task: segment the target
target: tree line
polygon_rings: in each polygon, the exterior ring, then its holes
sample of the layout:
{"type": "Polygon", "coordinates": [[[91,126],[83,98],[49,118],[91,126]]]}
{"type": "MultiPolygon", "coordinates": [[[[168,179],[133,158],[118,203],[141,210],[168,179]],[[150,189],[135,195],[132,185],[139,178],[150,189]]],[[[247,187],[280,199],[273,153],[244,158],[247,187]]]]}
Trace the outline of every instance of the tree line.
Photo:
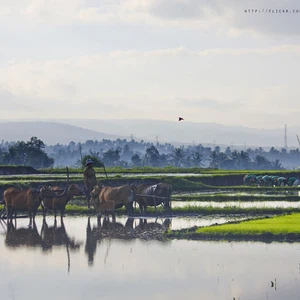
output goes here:
{"type": "Polygon", "coordinates": [[[300,154],[299,149],[293,149],[289,151],[282,149],[278,150],[273,147],[267,150],[261,148],[242,150],[238,150],[227,147],[222,152],[220,146],[210,147],[205,147],[200,144],[196,145],[180,146],[177,147],[169,143],[154,143],[124,139],[95,141],[89,140],[84,143],[76,143],[72,141],[67,145],[55,144],[57,145],[45,145],[44,142],[36,137],[32,137],[28,142],[21,141],[15,142],[2,142],[0,145],[0,164],[11,165],[30,165],[36,168],[61,167],[67,166],[78,167],[84,165],[85,159],[89,157],[94,160],[96,166],[104,165],[108,167],[140,167],[144,166],[157,167],[164,167],[168,166],[181,167],[205,167],[234,170],[235,169],[272,169],[276,170],[285,169],[293,169],[298,167],[300,160],[300,154]]]}

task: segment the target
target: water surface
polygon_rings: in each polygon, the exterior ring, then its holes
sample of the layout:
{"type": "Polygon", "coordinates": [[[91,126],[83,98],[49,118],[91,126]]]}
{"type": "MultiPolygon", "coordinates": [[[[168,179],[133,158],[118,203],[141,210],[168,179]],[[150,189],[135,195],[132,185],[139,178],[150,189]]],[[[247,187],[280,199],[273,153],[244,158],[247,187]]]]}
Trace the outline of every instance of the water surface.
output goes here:
{"type": "MultiPolygon", "coordinates": [[[[73,299],[154,299],[295,299],[299,299],[300,291],[300,244],[274,243],[270,244],[247,242],[213,242],[174,240],[161,240],[146,238],[154,232],[158,232],[162,227],[155,225],[155,219],[149,219],[141,225],[140,220],[129,220],[125,218],[118,218],[116,223],[106,222],[98,224],[96,218],[80,217],[76,218],[67,216],[62,227],[59,220],[54,228],[53,216],[48,218],[47,227],[42,228],[42,218],[36,218],[37,229],[27,227],[28,219],[17,219],[17,226],[8,232],[5,224],[0,225],[0,281],[1,299],[73,299]],[[134,230],[141,233],[140,238],[131,238],[134,230]]],[[[167,220],[157,220],[161,226],[169,226],[167,220]]],[[[173,218],[171,225],[175,224],[173,218]]]]}

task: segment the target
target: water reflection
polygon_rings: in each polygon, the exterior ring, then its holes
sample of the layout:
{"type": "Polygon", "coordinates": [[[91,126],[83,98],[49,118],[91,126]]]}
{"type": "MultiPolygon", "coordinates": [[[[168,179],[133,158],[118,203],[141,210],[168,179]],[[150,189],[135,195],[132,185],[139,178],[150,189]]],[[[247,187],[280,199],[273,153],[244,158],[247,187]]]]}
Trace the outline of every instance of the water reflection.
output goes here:
{"type": "MultiPolygon", "coordinates": [[[[65,227],[63,220],[61,221],[61,225],[57,227],[57,222],[55,221],[53,226],[49,226],[44,219],[40,234],[35,222],[33,222],[33,226],[17,228],[17,221],[13,222],[8,222],[7,225],[5,244],[8,248],[17,249],[24,248],[28,249],[33,248],[38,248],[42,250],[42,252],[47,253],[52,252],[53,247],[58,248],[65,248],[67,255],[67,259],[68,271],[70,271],[70,251],[74,252],[80,249],[82,242],[75,241],[75,238],[71,238],[68,234],[65,227]]],[[[2,226],[3,226],[3,220],[1,222],[2,226]]]]}
{"type": "Polygon", "coordinates": [[[231,206],[236,206],[242,208],[251,208],[249,207],[256,208],[299,208],[300,206],[300,202],[298,201],[251,201],[251,202],[233,201],[220,202],[212,201],[174,201],[173,199],[172,204],[172,208],[180,208],[188,206],[195,207],[205,207],[209,206],[214,207],[219,207],[221,208],[231,206]]]}
{"type": "MultiPolygon", "coordinates": [[[[93,266],[94,262],[94,258],[97,250],[97,246],[100,246],[101,242],[105,240],[117,239],[124,242],[134,240],[132,239],[151,240],[157,240],[163,242],[167,242],[163,237],[163,232],[170,228],[171,223],[171,219],[166,219],[160,224],[157,219],[151,222],[147,219],[142,218],[138,220],[138,224],[136,226],[136,219],[132,218],[128,218],[124,224],[115,220],[111,221],[108,217],[104,217],[102,221],[101,218],[97,218],[97,222],[96,225],[91,226],[91,219],[89,216],[88,219],[86,229],[86,234],[85,253],[88,258],[88,265],[93,266]]],[[[106,250],[106,255],[108,255],[109,253],[110,242],[107,252],[106,250]]]]}
{"type": "MultiPolygon", "coordinates": [[[[64,299],[78,300],[83,299],[156,299],[206,299],[210,300],[227,299],[266,299],[270,300],[299,299],[300,291],[300,243],[274,243],[268,244],[256,242],[216,242],[177,240],[167,241],[147,237],[147,233],[152,232],[154,237],[162,230],[170,226],[179,226],[180,218],[173,218],[170,225],[170,220],[138,219],[119,217],[115,223],[105,219],[98,221],[96,217],[73,217],[67,216],[64,220],[64,224],[50,222],[43,226],[42,217],[36,217],[36,227],[27,228],[27,219],[18,219],[16,224],[8,228],[4,222],[0,223],[0,281],[1,299],[13,299],[32,300],[43,294],[43,300],[64,299]],[[67,260],[66,245],[69,245],[71,260],[67,260]],[[66,272],[67,263],[71,264],[71,273],[66,272]],[[77,241],[84,241],[83,247],[77,241]],[[74,252],[70,247],[74,242],[74,252]],[[125,232],[129,237],[124,237],[125,232]]],[[[202,222],[216,222],[215,216],[208,219],[202,218],[202,222]]]]}
{"type": "Polygon", "coordinates": [[[5,243],[6,246],[11,248],[26,247],[33,248],[38,247],[42,247],[42,240],[41,236],[38,231],[35,222],[32,227],[26,228],[21,228],[17,229],[16,222],[14,226],[13,222],[8,222],[5,243]]]}
{"type": "Polygon", "coordinates": [[[46,221],[44,219],[41,231],[42,243],[42,247],[43,251],[49,251],[51,252],[54,246],[57,247],[65,247],[69,252],[69,250],[74,251],[79,250],[80,246],[83,243],[79,242],[75,242],[75,238],[70,238],[66,231],[66,229],[63,220],[61,220],[61,226],[59,227],[58,228],[57,223],[56,219],[54,222],[54,226],[49,227],[46,221]]]}

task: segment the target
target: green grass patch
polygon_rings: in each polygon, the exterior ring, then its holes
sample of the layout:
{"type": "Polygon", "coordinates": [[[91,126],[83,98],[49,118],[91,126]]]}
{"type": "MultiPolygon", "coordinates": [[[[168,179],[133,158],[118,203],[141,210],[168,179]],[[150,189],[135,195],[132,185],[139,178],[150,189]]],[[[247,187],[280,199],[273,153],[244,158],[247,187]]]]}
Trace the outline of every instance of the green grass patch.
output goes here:
{"type": "MultiPolygon", "coordinates": [[[[265,208],[267,207],[258,208],[256,207],[244,208],[237,206],[226,206],[222,208],[220,207],[206,206],[202,207],[192,206],[186,205],[188,206],[177,208],[172,208],[171,214],[175,216],[184,214],[185,215],[191,214],[195,215],[229,215],[242,214],[250,216],[253,215],[260,215],[264,214],[273,215],[277,215],[289,213],[300,213],[300,208],[282,208],[278,207],[274,208],[265,208]]],[[[88,214],[92,213],[95,214],[93,208],[88,209],[84,201],[80,203],[76,204],[71,203],[66,206],[66,213],[75,214],[88,214]]],[[[152,207],[147,207],[147,215],[157,215],[166,214],[166,213],[161,206],[157,206],[157,211],[152,207]]],[[[116,214],[125,214],[126,212],[124,207],[116,210],[116,214]]],[[[139,214],[138,205],[135,210],[134,209],[135,214],[139,214]]],[[[3,205],[0,205],[0,210],[3,210],[3,205]]],[[[41,211],[41,206],[38,210],[41,211]]]]}
{"type": "Polygon", "coordinates": [[[253,235],[266,233],[270,233],[274,235],[283,234],[288,234],[292,233],[296,234],[300,234],[300,213],[282,216],[278,216],[271,218],[266,219],[254,220],[244,222],[240,222],[236,224],[226,224],[217,226],[213,226],[198,228],[195,233],[198,234],[234,234],[253,235]]]}

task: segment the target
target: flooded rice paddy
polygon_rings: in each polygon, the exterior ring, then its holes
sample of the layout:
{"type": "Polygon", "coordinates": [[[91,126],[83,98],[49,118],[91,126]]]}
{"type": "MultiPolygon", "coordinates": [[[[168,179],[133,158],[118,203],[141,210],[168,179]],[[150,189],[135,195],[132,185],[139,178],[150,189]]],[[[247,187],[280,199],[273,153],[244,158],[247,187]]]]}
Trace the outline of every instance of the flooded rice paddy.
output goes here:
{"type": "MultiPolygon", "coordinates": [[[[176,229],[199,225],[227,222],[230,218],[219,216],[207,216],[199,218],[176,217],[171,220],[147,218],[147,221],[122,217],[117,217],[116,223],[104,222],[98,223],[96,217],[65,217],[63,227],[59,219],[55,227],[52,215],[47,220],[47,226],[43,225],[41,216],[36,218],[36,228],[27,228],[28,219],[18,219],[15,227],[7,228],[5,223],[0,222],[0,283],[1,299],[73,299],[199,299],[299,299],[300,291],[300,243],[274,243],[268,244],[255,242],[218,242],[158,239],[151,232],[161,232],[167,228],[176,229]]],[[[243,215],[235,217],[242,219],[243,215]]]]}
{"type": "Polygon", "coordinates": [[[219,207],[221,208],[226,207],[235,206],[243,208],[250,208],[248,207],[255,208],[299,208],[300,206],[300,202],[298,201],[253,201],[249,202],[235,201],[215,202],[217,201],[174,201],[173,199],[172,204],[172,208],[182,208],[187,206],[196,207],[219,207]]]}

